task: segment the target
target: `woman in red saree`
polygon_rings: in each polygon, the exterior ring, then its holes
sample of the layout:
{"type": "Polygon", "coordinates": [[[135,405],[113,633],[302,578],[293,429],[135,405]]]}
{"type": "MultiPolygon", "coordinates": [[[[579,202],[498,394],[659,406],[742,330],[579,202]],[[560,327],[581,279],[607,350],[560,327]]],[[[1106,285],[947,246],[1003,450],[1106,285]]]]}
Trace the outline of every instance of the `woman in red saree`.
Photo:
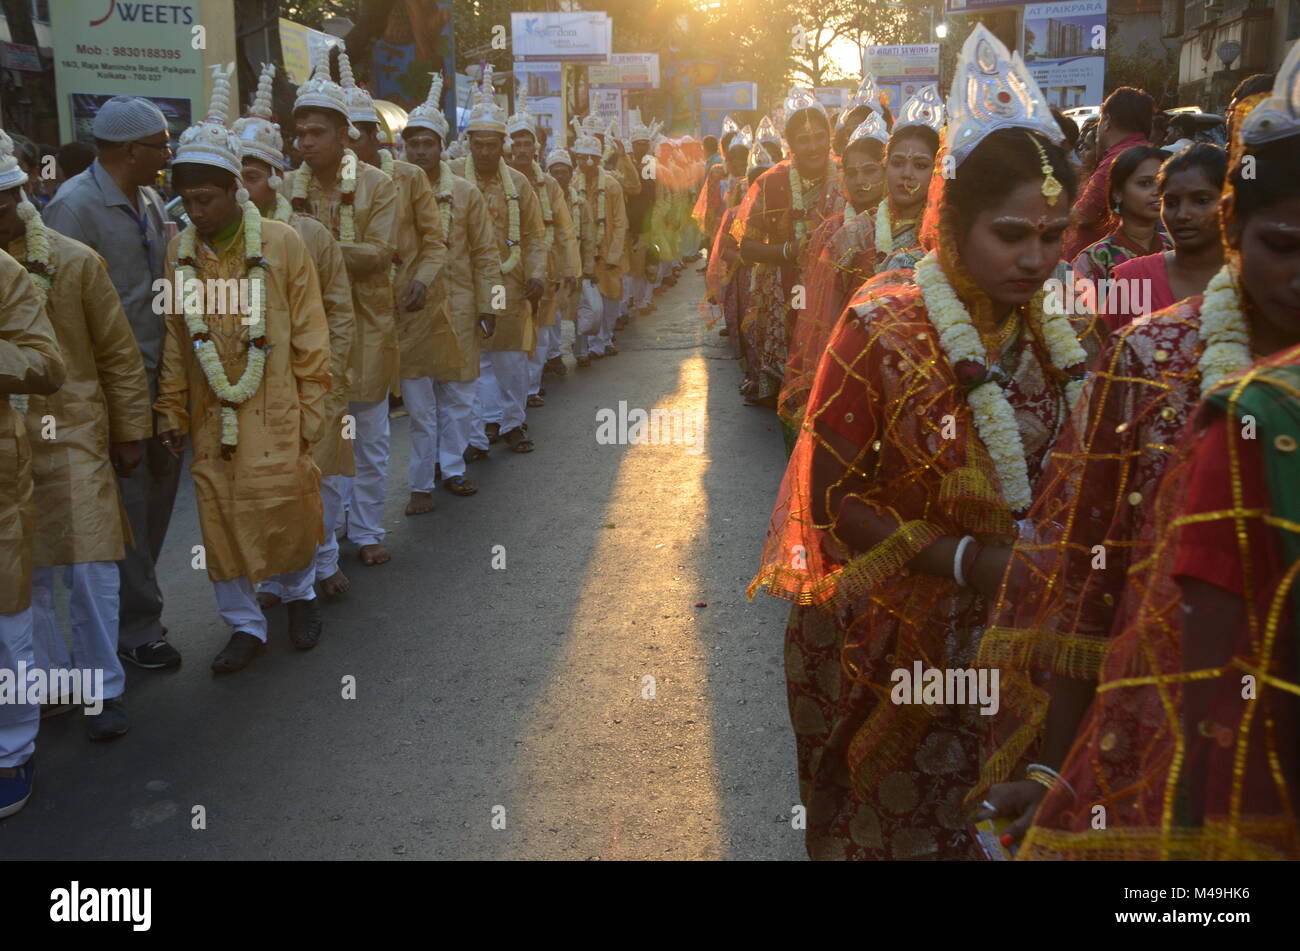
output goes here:
{"type": "Polygon", "coordinates": [[[755,264],[749,308],[742,318],[742,332],[753,324],[758,363],[758,387],[749,399],[756,404],[775,407],[788,354],[789,330],[796,316],[794,286],[802,282],[810,237],[825,220],[843,207],[838,168],[829,153],[830,127],[823,107],[809,90],[795,89],[786,100],[787,120],[786,132],[794,158],[779,163],[760,176],[745,196],[731,230],[745,262],[755,264]]]}
{"type": "MultiPolygon", "coordinates": [[[[1292,135],[1248,141],[1266,122],[1275,130],[1278,106],[1261,107],[1259,95],[1243,102],[1223,215],[1227,262],[1201,295],[1123,327],[1099,362],[1074,418],[1054,449],[1030,516],[1037,533],[1016,546],[992,623],[981,644],[980,663],[1035,681],[1041,688],[998,716],[994,753],[987,758],[976,800],[988,789],[986,812],[1010,818],[1009,840],[1017,839],[1036,821],[1021,853],[1026,857],[1167,857],[1173,819],[1162,798],[1178,783],[1180,730],[1177,720],[1184,603],[1173,579],[1183,530],[1209,510],[1184,471],[1179,446],[1223,461],[1230,455],[1220,442],[1198,443],[1200,428],[1184,428],[1204,393],[1246,371],[1253,358],[1288,351],[1300,342],[1300,187],[1294,171],[1300,161],[1300,122],[1292,135]],[[1104,807],[1108,832],[1094,828],[1095,806],[1104,807]]],[[[1215,547],[1230,565],[1262,564],[1248,549],[1197,542],[1207,564],[1215,547]]]]}
{"type": "Polygon", "coordinates": [[[878,114],[868,112],[868,118],[852,133],[841,155],[841,184],[846,201],[844,209],[829,216],[811,235],[802,298],[797,301],[777,410],[787,437],[787,450],[792,449],[816,369],[833,328],[855,290],[873,274],[876,261],[873,211],[885,192],[883,157],[888,135],[878,114]]]}
{"type": "Polygon", "coordinates": [[[1219,204],[1228,162],[1227,152],[1217,146],[1199,142],[1165,161],[1158,178],[1163,220],[1174,248],[1129,260],[1114,267],[1110,291],[1099,304],[1111,331],[1118,330],[1137,317],[1163,310],[1178,301],[1201,293],[1209,281],[1223,266],[1222,235],[1219,214],[1219,204]]]}
{"type": "Polygon", "coordinates": [[[982,721],[978,704],[900,694],[898,689],[915,668],[962,669],[972,666],[990,595],[995,593],[1036,473],[1067,412],[1088,359],[1068,319],[1043,314],[1043,285],[1057,263],[1076,182],[1046,102],[1025,67],[983,26],[977,26],[962,49],[951,102],[961,104],[947,126],[955,177],[935,176],[935,249],[917,266],[915,282],[866,289],[853,299],[820,365],[798,443],[782,483],[759,574],[751,585],[801,605],[786,632],[787,687],[797,743],[808,852],[813,858],[930,859],[979,857],[962,799],[976,778],[982,721]]]}

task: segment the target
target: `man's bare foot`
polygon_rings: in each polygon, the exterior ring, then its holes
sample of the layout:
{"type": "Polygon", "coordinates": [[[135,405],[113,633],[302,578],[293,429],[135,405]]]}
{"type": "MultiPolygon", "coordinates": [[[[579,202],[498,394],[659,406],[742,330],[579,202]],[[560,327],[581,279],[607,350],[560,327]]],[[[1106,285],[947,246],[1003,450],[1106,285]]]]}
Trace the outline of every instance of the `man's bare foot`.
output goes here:
{"type": "Polygon", "coordinates": [[[323,596],[330,599],[338,598],[350,590],[350,581],[341,570],[337,570],[334,574],[320,581],[320,588],[323,596]]]}
{"type": "Polygon", "coordinates": [[[428,513],[434,511],[436,507],[431,494],[426,492],[412,492],[407,506],[405,512],[406,516],[411,516],[428,513]]]}
{"type": "Polygon", "coordinates": [[[257,592],[256,598],[259,605],[263,610],[268,609],[280,604],[281,600],[279,596],[273,593],[267,591],[257,592]]]}
{"type": "Polygon", "coordinates": [[[368,566],[375,566],[384,564],[390,561],[390,556],[383,546],[378,544],[362,546],[359,550],[358,556],[362,564],[368,566]]]}

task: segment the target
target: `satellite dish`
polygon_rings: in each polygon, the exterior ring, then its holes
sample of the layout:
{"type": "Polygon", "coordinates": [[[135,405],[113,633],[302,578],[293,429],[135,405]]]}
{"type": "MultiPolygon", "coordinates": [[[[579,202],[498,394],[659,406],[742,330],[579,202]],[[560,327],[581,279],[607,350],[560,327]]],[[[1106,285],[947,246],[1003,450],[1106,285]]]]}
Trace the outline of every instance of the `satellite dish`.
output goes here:
{"type": "Polygon", "coordinates": [[[1226,67],[1230,68],[1232,63],[1238,58],[1241,52],[1241,44],[1235,41],[1225,41],[1218,46],[1217,50],[1217,54],[1226,67]]]}

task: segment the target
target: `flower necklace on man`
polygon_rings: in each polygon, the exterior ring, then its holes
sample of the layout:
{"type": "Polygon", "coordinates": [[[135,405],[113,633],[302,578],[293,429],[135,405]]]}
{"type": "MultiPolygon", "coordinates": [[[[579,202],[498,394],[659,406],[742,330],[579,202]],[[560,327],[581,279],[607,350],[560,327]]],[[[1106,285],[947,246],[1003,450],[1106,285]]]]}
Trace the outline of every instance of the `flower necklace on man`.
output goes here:
{"type": "MultiPolygon", "coordinates": [[[[358,158],[350,148],[344,154],[339,170],[340,207],[338,225],[333,231],[334,238],[344,242],[356,242],[355,204],[358,158]]],[[[308,213],[309,184],[315,179],[310,166],[305,162],[295,171],[291,205],[294,211],[308,213]]]]}
{"type": "Polygon", "coordinates": [[[239,431],[237,409],[257,392],[263,381],[267,350],[265,311],[265,282],[269,274],[269,265],[263,254],[261,214],[251,200],[243,204],[244,250],[245,276],[249,290],[249,313],[240,319],[247,328],[248,338],[245,368],[238,381],[232,383],[227,376],[215,343],[212,339],[203,304],[206,299],[197,278],[197,232],[192,223],[181,233],[178,246],[177,279],[184,290],[184,319],[196,357],[209,385],[221,405],[221,457],[231,459],[238,444],[239,431]]]}
{"type": "MultiPolygon", "coordinates": [[[[521,236],[520,209],[520,197],[504,158],[499,159],[498,174],[507,199],[508,216],[507,242],[508,256],[502,263],[501,270],[502,275],[510,273],[518,266],[521,254],[520,244],[521,236]]],[[[465,163],[465,178],[482,192],[474,165],[471,159],[465,163]]]]}

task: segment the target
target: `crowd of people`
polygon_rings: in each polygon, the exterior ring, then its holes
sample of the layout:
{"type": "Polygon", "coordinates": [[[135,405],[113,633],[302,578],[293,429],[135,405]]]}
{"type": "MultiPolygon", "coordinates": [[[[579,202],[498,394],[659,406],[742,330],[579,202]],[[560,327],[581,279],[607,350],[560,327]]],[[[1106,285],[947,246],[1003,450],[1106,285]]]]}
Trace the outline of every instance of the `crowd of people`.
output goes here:
{"type": "Polygon", "coordinates": [[[409,517],[431,512],[438,489],[458,498],[477,494],[466,468],[498,443],[516,454],[534,450],[527,413],[545,405],[544,378],[566,375],[560,322],[573,322],[576,366],[617,356],[616,334],[699,256],[700,235],[688,212],[704,171],[704,149],[692,137],[670,138],[635,115],[626,139],[593,116],[576,123],[571,144],[546,150],[546,132],[523,103],[512,116],[496,102],[490,72],[482,78],[462,138],[454,139],[442,109],[441,75],[393,141],[343,51],[336,80],[326,58],[297,90],[291,124],[282,129],[272,112],[273,65],[264,66],[250,109],[232,122],[230,69],[216,68],[209,111],[172,145],[164,115],[145,98],[117,97],[102,105],[93,122],[94,148],[68,146],[53,153],[59,175],[40,175],[40,151],[0,133],[0,601],[0,670],[8,674],[0,707],[0,819],[18,812],[31,797],[39,719],[83,703],[90,739],[107,741],[128,732],[123,662],[156,671],[182,663],[162,624],[163,591],[156,571],[187,452],[202,535],[202,557],[229,640],[210,665],[216,675],[242,671],[266,646],[268,612],[284,606],[289,640],[300,651],[316,647],[324,625],[319,600],[344,597],[352,586],[340,559],[340,540],[350,540],[365,567],[390,562],[383,525],[394,406],[410,418],[409,517]],[[49,690],[59,672],[94,673],[103,683],[58,697],[49,690]],[[69,592],[70,638],[61,631],[53,598],[56,574],[69,592]],[[48,688],[13,691],[15,680],[48,688]]]}
{"type": "Polygon", "coordinates": [[[768,152],[769,129],[729,128],[698,205],[711,251],[704,310],[745,363],[744,399],[779,413],[790,454],[751,595],[760,590],[794,602],[785,634],[786,674],[809,856],[819,859],[1300,859],[1300,655],[1300,452],[1300,43],[1276,75],[1251,76],[1233,93],[1225,148],[1210,142],[1166,142],[1148,93],[1125,86],[1110,94],[1089,137],[1049,105],[1023,63],[981,25],[964,41],[947,105],[931,87],[890,113],[866,78],[851,108],[834,121],[808,90],[793,89],[784,105],[786,159],[768,152]]]}

